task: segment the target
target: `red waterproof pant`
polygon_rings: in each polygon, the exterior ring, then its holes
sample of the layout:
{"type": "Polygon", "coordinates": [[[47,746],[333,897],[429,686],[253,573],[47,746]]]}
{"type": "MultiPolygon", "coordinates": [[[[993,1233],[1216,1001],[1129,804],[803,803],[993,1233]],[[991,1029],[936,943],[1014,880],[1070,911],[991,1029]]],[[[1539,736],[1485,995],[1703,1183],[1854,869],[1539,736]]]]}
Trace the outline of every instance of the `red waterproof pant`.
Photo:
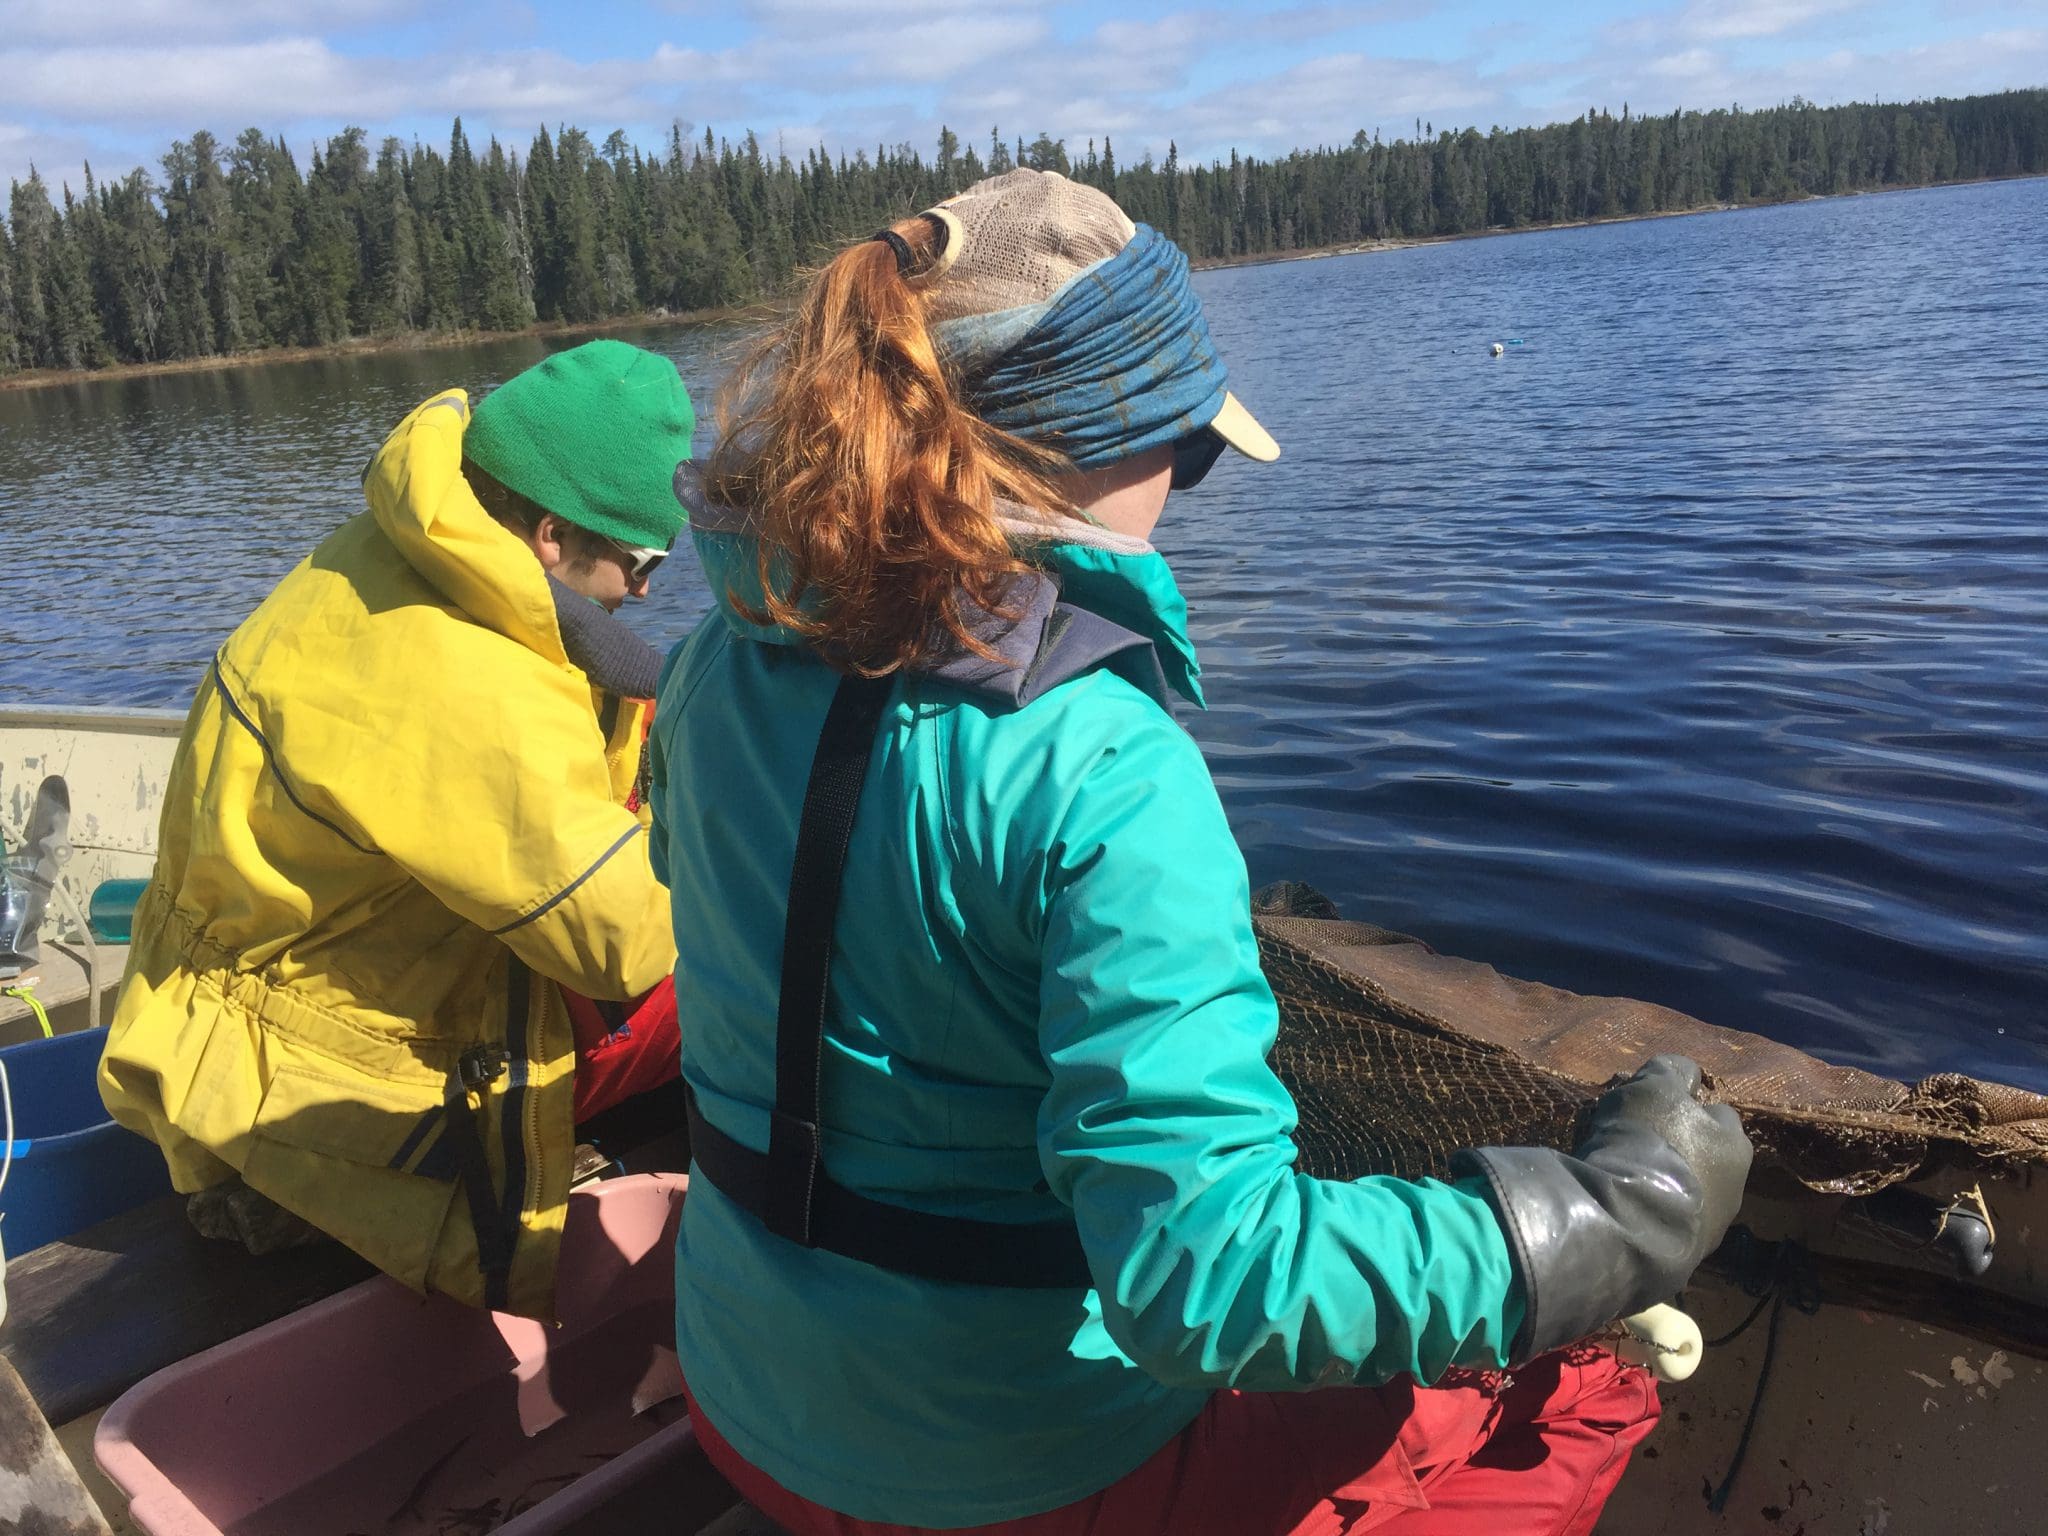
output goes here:
{"type": "MultiPolygon", "coordinates": [[[[1032,1517],[972,1528],[972,1536],[1446,1536],[1589,1536],[1633,1449],[1652,1429],[1660,1412],[1653,1379],[1603,1350],[1585,1347],[1549,1354],[1506,1377],[1457,1372],[1432,1389],[1401,1381],[1379,1389],[1341,1388],[1295,1394],[1219,1391],[1192,1424],[1134,1472],[1091,1498],[1032,1517]]],[[[695,1433],[712,1462],[745,1497],[795,1536],[930,1536],[923,1529],[848,1518],[790,1493],[743,1460],[691,1400],[695,1433]]]]}
{"type": "Polygon", "coordinates": [[[578,1124],[630,1097],[674,1080],[680,1073],[679,1018],[672,977],[642,997],[628,1002],[598,1002],[561,988],[571,1020],[575,1044],[574,1119],[578,1124]]]}

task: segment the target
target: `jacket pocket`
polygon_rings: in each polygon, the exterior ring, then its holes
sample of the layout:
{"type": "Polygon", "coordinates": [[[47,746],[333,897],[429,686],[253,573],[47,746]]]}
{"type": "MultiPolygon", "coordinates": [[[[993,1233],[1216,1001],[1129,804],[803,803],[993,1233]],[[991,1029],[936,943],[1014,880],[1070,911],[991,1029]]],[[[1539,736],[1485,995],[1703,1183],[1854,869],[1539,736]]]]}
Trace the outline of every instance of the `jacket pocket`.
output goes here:
{"type": "Polygon", "coordinates": [[[290,1063],[280,1066],[267,1085],[257,1113],[243,1176],[247,1183],[350,1247],[399,1281],[421,1290],[453,1198],[452,1168],[440,1154],[445,1133],[443,1099],[427,1085],[394,1084],[322,1062],[317,1069],[290,1063]]]}
{"type": "Polygon", "coordinates": [[[442,1098],[430,1088],[393,1085],[339,1069],[329,1072],[288,1065],[278,1070],[264,1094],[257,1116],[257,1133],[305,1151],[379,1168],[405,1169],[438,1138],[443,1109],[442,1098]]]}

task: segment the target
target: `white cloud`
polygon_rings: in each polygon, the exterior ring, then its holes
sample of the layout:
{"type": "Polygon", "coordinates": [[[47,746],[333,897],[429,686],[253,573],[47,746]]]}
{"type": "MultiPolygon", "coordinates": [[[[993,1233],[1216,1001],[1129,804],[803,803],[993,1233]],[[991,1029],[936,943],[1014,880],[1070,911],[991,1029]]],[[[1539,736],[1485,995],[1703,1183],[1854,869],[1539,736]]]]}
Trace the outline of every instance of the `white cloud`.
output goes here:
{"type": "Polygon", "coordinates": [[[1468,67],[1422,59],[1387,58],[1350,52],[1316,59],[1264,79],[1241,82],[1210,92],[1173,114],[1182,124],[1181,142],[1207,158],[1234,146],[1268,154],[1348,141],[1358,130],[1411,132],[1410,120],[1422,116],[1440,127],[1491,120],[1505,104],[1498,87],[1468,67]]]}
{"type": "Polygon", "coordinates": [[[1718,54],[1703,48],[1692,48],[1680,53],[1655,58],[1645,66],[1651,74],[1669,79],[1695,81],[1708,78],[1720,70],[1722,62],[1718,54]]]}
{"type": "Polygon", "coordinates": [[[1870,0],[1694,0],[1679,17],[1679,29],[1688,36],[1709,40],[1743,39],[1776,36],[1821,18],[1864,8],[1870,0]]]}
{"type": "Polygon", "coordinates": [[[1798,92],[1818,101],[1885,100],[1966,95],[2035,86],[2048,79],[2048,27],[2009,28],[1969,38],[1871,53],[1842,48],[1798,66],[1781,67],[1765,78],[1777,87],[1774,101],[1798,92]]]}
{"type": "MultiPolygon", "coordinates": [[[[880,32],[864,31],[859,40],[856,69],[863,80],[881,83],[931,84],[946,81],[1001,59],[1006,70],[1019,51],[1037,46],[1049,39],[1049,25],[1039,16],[970,13],[914,22],[880,32]]],[[[837,51],[829,47],[797,50],[813,57],[837,51]]]]}
{"type": "Polygon", "coordinates": [[[1819,104],[1961,96],[2035,86],[2048,79],[2048,27],[2005,28],[1920,46],[1862,50],[1827,39],[1828,46],[1788,58],[1776,47],[1769,63],[1752,60],[1739,40],[1718,47],[1674,46],[1672,37],[1646,39],[1634,31],[1610,33],[1602,50],[1547,70],[1531,69],[1518,77],[1522,121],[1541,122],[1572,118],[1592,104],[1618,109],[1625,102],[1641,113],[1738,104],[1751,108],[1769,107],[1799,96],[1819,104]]]}
{"type": "Polygon", "coordinates": [[[1643,59],[1616,55],[1593,61],[1574,85],[1576,102],[1630,102],[1640,111],[1669,112],[1677,106],[1715,106],[1729,102],[1770,107],[1798,95],[1823,105],[1852,100],[1908,100],[1930,96],[1964,96],[2035,85],[2048,79],[2048,28],[2013,27],[1918,47],[1861,50],[1839,45],[1767,64],[1747,63],[1735,49],[1690,49],[1643,59]]]}
{"type": "MultiPolygon", "coordinates": [[[[1258,51],[1277,59],[1300,54],[1302,42],[1428,9],[1430,0],[1314,0],[1253,15],[1215,5],[1100,23],[1082,40],[1055,37],[1047,9],[1031,0],[992,0],[965,14],[950,0],[741,0],[758,34],[715,51],[664,42],[643,56],[581,63],[550,52],[483,48],[454,55],[380,58],[343,51],[310,29],[265,38],[197,39],[154,48],[127,41],[0,49],[0,72],[18,114],[59,124],[132,125],[167,142],[205,125],[226,136],[249,123],[298,138],[356,121],[377,136],[461,114],[474,136],[498,130],[517,143],[539,122],[572,121],[598,133],[619,124],[651,146],[674,117],[713,125],[721,135],[786,130],[786,141],[848,150],[906,141],[928,149],[943,121],[980,148],[990,123],[1028,138],[1042,131],[1067,139],[1075,153],[1089,137],[1123,139],[1126,160],[1177,139],[1188,156],[1224,155],[1233,146],[1263,154],[1335,139],[1414,110],[1440,116],[1495,99],[1468,67],[1376,59],[1354,51],[1297,64],[1258,80],[1187,97],[1198,68],[1258,51]]],[[[238,22],[253,24],[285,0],[225,0],[238,22]]],[[[306,0],[330,14],[366,12],[391,0],[306,0]]],[[[138,23],[170,0],[111,0],[138,23]]],[[[26,0],[51,11],[58,0],[26,0]]]]}
{"type": "MultiPolygon", "coordinates": [[[[961,17],[961,8],[950,0],[753,0],[744,11],[758,23],[771,29],[788,25],[813,26],[836,19],[865,26],[914,18],[961,17]]],[[[823,34],[814,34],[820,42],[826,40],[823,34]]],[[[983,9],[1001,9],[997,5],[983,9]]]]}
{"type": "Polygon", "coordinates": [[[441,61],[417,71],[409,86],[409,112],[511,117],[520,121],[583,119],[575,125],[590,129],[616,121],[622,109],[637,117],[632,98],[662,77],[660,62],[652,59],[617,59],[583,63],[546,51],[523,51],[441,61]]]}
{"type": "Polygon", "coordinates": [[[377,133],[393,121],[439,116],[494,117],[527,124],[560,118],[578,119],[584,127],[645,115],[640,93],[679,74],[676,55],[580,62],[546,51],[508,51],[455,57],[400,59],[343,55],[319,37],[283,37],[251,42],[148,47],[98,46],[0,51],[0,78],[7,78],[12,109],[76,123],[146,122],[165,125],[178,137],[198,125],[256,124],[270,130],[306,122],[355,121],[377,133]]]}
{"type": "MultiPolygon", "coordinates": [[[[1253,16],[1216,7],[1175,12],[1149,18],[1107,20],[1079,41],[1045,38],[1035,47],[1005,56],[1000,70],[963,77],[941,98],[939,116],[955,125],[1001,123],[1008,137],[1045,133],[1068,140],[1069,153],[1081,152],[1086,139],[1115,138],[1126,163],[1177,141],[1185,159],[1226,155],[1231,147],[1263,153],[1341,139],[1409,110],[1425,90],[1440,90],[1424,107],[1470,107],[1495,97],[1469,66],[1377,58],[1354,50],[1315,58],[1225,87],[1186,96],[1199,67],[1281,41],[1298,42],[1428,8],[1406,0],[1385,4],[1309,4],[1253,16]]],[[[1272,50],[1283,57],[1301,48],[1272,50]]]]}
{"type": "Polygon", "coordinates": [[[406,111],[403,82],[381,61],[344,59],[316,37],[288,37],[250,43],[164,47],[108,46],[12,50],[0,54],[0,76],[8,79],[13,108],[80,122],[147,119],[174,123],[206,120],[226,110],[260,123],[318,113],[378,116],[406,111]]]}
{"type": "Polygon", "coordinates": [[[208,0],[202,5],[186,0],[8,0],[4,8],[8,40],[54,42],[134,41],[159,37],[183,39],[243,36],[286,29],[302,33],[352,27],[406,13],[411,8],[402,0],[208,0]]]}

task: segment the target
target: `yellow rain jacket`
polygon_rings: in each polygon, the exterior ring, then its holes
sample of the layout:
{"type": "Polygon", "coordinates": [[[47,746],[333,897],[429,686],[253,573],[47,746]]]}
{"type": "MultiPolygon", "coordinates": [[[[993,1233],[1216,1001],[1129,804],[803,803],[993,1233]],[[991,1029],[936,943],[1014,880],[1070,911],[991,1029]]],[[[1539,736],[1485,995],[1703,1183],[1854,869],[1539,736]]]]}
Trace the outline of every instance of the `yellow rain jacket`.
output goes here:
{"type": "Polygon", "coordinates": [[[420,406],[393,431],[364,475],[368,506],[295,569],[219,651],[188,717],[167,791],[154,878],[136,913],[133,947],[101,1071],[101,1093],[117,1121],[158,1141],[180,1191],[202,1189],[234,1174],[412,1287],[546,1318],[573,1155],[571,1028],[554,982],[597,998],[626,999],[656,986],[675,961],[667,898],[652,874],[642,820],[623,806],[637,768],[643,711],[603,699],[565,654],[547,577],[529,550],[484,512],[459,471],[468,400],[453,389],[420,406]]]}

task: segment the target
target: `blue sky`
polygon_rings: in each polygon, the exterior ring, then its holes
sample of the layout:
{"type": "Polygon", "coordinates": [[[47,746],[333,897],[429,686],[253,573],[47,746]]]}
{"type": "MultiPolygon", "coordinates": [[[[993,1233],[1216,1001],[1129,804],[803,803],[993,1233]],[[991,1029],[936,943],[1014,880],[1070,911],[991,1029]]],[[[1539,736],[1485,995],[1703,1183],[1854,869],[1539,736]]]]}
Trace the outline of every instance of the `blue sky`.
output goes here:
{"type": "Polygon", "coordinates": [[[674,122],[735,137],[750,129],[790,150],[908,142],[928,152],[941,123],[980,146],[997,125],[1006,137],[1111,138],[1125,162],[1177,140],[1185,158],[1347,141],[1357,129],[1407,135],[1418,118],[1442,126],[1511,126],[1569,118],[1591,106],[1654,112],[1684,106],[1910,98],[2048,84],[2048,9],[2041,0],[1678,0],[1519,7],[1491,0],[1343,0],[1190,6],[1177,0],[976,0],[593,0],[573,5],[440,0],[0,0],[0,183],[24,175],[32,160],[52,183],[76,179],[86,158],[103,177],[155,162],[171,141],[204,126],[224,140],[253,124],[304,150],[345,124],[442,144],[457,113],[476,143],[494,134],[523,152],[537,125],[566,122],[654,146],[674,122]]]}

